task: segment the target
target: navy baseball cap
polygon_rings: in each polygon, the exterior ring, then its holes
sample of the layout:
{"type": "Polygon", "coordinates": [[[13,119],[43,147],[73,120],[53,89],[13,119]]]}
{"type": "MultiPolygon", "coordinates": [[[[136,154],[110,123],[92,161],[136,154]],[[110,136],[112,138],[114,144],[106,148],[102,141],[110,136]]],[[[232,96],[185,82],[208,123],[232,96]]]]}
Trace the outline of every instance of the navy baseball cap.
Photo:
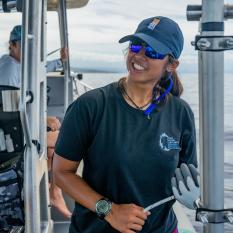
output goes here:
{"type": "Polygon", "coordinates": [[[15,26],[12,30],[10,34],[10,38],[9,41],[20,41],[21,39],[21,32],[22,28],[21,25],[16,25],[18,26],[15,26]]]}
{"type": "Polygon", "coordinates": [[[184,40],[183,35],[177,23],[170,19],[165,17],[159,16],[155,16],[157,17],[152,17],[144,20],[139,24],[137,29],[135,33],[124,37],[119,40],[119,43],[122,43],[128,41],[142,40],[156,51],[162,54],[169,54],[176,59],[178,59],[181,53],[183,48],[184,40]]]}

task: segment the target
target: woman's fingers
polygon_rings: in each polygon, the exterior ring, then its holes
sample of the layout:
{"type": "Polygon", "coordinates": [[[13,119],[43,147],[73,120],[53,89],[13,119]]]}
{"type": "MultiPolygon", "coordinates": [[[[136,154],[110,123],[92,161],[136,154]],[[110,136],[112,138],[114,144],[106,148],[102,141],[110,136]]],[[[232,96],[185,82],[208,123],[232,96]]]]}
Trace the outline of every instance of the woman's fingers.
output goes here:
{"type": "Polygon", "coordinates": [[[131,223],[131,225],[130,223],[128,227],[130,230],[134,230],[134,232],[137,231],[141,231],[142,229],[142,225],[137,224],[133,223],[131,223]]]}
{"type": "Polygon", "coordinates": [[[143,219],[136,217],[135,216],[132,220],[133,223],[138,224],[142,226],[145,224],[145,220],[147,219],[143,219]]]}
{"type": "Polygon", "coordinates": [[[149,214],[150,216],[150,212],[144,212],[144,209],[141,207],[139,207],[139,208],[135,210],[135,215],[140,219],[146,220],[148,216],[149,214]]]}
{"type": "Polygon", "coordinates": [[[145,223],[145,221],[150,213],[151,212],[144,212],[144,209],[134,204],[120,204],[120,205],[113,203],[111,212],[105,219],[109,222],[112,227],[119,231],[123,233],[123,232],[127,233],[132,231],[133,232],[141,231],[143,226],[145,223]]]}

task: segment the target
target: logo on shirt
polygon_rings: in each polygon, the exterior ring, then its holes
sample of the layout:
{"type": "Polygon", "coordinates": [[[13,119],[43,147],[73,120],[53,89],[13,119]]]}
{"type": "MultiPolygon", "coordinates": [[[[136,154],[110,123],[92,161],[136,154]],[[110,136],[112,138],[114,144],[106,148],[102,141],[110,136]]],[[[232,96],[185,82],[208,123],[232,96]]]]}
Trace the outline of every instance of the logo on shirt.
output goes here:
{"type": "Polygon", "coordinates": [[[181,149],[179,145],[179,142],[174,139],[173,137],[169,137],[166,133],[162,133],[160,136],[159,145],[162,150],[166,151],[175,150],[179,150],[181,149]]]}
{"type": "Polygon", "coordinates": [[[147,28],[151,30],[155,30],[153,29],[159,24],[160,20],[161,19],[154,18],[152,22],[149,24],[147,28]]]}

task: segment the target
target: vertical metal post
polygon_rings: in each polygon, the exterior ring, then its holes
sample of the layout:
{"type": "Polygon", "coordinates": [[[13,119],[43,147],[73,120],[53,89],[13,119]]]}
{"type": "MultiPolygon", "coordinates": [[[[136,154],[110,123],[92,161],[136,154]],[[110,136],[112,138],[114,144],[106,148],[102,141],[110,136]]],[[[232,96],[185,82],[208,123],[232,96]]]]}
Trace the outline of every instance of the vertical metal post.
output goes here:
{"type": "Polygon", "coordinates": [[[24,130],[24,134],[26,143],[26,150],[25,152],[26,156],[24,156],[24,190],[25,196],[24,200],[25,220],[25,227],[26,231],[31,228],[31,221],[27,217],[27,213],[31,213],[31,202],[29,198],[27,198],[27,193],[29,193],[30,189],[28,185],[30,181],[30,178],[28,173],[29,169],[29,165],[30,159],[27,155],[27,151],[30,150],[31,144],[31,138],[27,119],[26,112],[26,92],[27,88],[28,72],[27,73],[28,67],[28,42],[27,37],[28,33],[29,5],[29,0],[25,0],[23,3],[22,20],[22,25],[24,26],[22,31],[21,50],[21,87],[20,91],[21,95],[20,100],[20,112],[22,124],[24,130]]]}
{"type": "MultiPolygon", "coordinates": [[[[38,61],[39,57],[38,50],[40,48],[38,39],[39,35],[39,25],[41,24],[41,20],[39,16],[40,9],[39,8],[39,1],[29,1],[29,11],[28,32],[27,38],[28,40],[28,81],[28,89],[33,95],[33,102],[28,105],[28,112],[29,126],[31,134],[32,140],[39,141],[39,112],[39,97],[38,88],[39,83],[38,70],[38,61]]],[[[32,143],[32,147],[27,151],[27,155],[29,163],[28,172],[28,176],[29,184],[25,184],[27,185],[31,184],[31,188],[29,188],[29,192],[27,195],[30,201],[30,210],[27,214],[32,213],[27,218],[30,223],[28,231],[39,233],[40,231],[40,212],[39,193],[37,167],[37,162],[39,157],[36,145],[32,143]]]]}
{"type": "MultiPolygon", "coordinates": [[[[64,0],[59,0],[58,11],[59,21],[60,31],[61,43],[61,47],[64,47],[69,48],[68,39],[68,33],[67,16],[66,1],[64,0]]],[[[64,112],[65,112],[67,108],[69,103],[68,100],[68,86],[70,79],[70,63],[69,58],[63,63],[64,69],[64,112]]]]}
{"type": "Polygon", "coordinates": [[[22,25],[25,25],[22,29],[21,51],[21,80],[20,99],[20,103],[21,119],[24,132],[25,141],[28,146],[31,145],[30,133],[29,130],[28,123],[26,115],[26,95],[27,85],[28,75],[27,71],[28,67],[28,54],[27,56],[28,50],[28,42],[27,38],[28,32],[28,22],[29,14],[28,10],[29,6],[29,2],[30,1],[26,0],[23,2],[22,21],[22,25]]]}
{"type": "MultiPolygon", "coordinates": [[[[202,198],[204,206],[211,209],[224,209],[224,56],[223,52],[215,52],[199,51],[199,57],[198,61],[199,71],[199,93],[200,113],[199,111],[200,119],[200,148],[201,162],[200,160],[202,175],[202,192],[202,198]]],[[[224,13],[224,0],[202,0],[202,7],[201,30],[201,35],[206,36],[220,36],[224,34],[224,32],[221,28],[221,22],[223,25],[224,13]],[[217,24],[212,24],[213,21],[217,24]]],[[[224,224],[206,224],[204,227],[204,233],[224,233],[224,224]]]]}
{"type": "Polygon", "coordinates": [[[25,166],[24,175],[24,190],[25,212],[25,233],[34,233],[51,232],[52,224],[48,207],[48,186],[47,163],[45,156],[46,146],[45,140],[46,136],[46,87],[45,76],[45,46],[43,42],[44,29],[47,0],[25,0],[23,7],[23,20],[22,24],[23,32],[22,46],[21,97],[21,113],[22,119],[27,119],[23,123],[26,142],[25,158],[24,162],[25,166]],[[29,90],[32,95],[32,102],[27,103],[27,93],[29,90]],[[45,193],[44,198],[42,200],[41,190],[45,193]],[[41,149],[37,148],[40,143],[41,149]]]}

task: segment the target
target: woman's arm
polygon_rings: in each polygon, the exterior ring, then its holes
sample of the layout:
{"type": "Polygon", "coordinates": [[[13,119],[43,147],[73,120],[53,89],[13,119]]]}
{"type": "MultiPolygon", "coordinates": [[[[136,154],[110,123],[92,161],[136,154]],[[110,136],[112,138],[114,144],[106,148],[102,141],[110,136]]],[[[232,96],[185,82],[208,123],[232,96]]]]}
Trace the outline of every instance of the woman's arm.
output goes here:
{"type": "MultiPolygon", "coordinates": [[[[53,163],[53,170],[54,180],[57,185],[61,188],[78,203],[94,212],[95,212],[95,205],[97,201],[104,197],[92,189],[80,176],[76,174],[79,164],[79,162],[70,161],[56,154],[55,153],[53,163]]],[[[112,203],[112,208],[110,213],[105,218],[106,222],[107,220],[111,226],[121,232],[128,233],[132,233],[136,231],[140,231],[150,213],[148,212],[144,213],[143,208],[138,206],[134,204],[118,204],[112,203]]]]}
{"type": "Polygon", "coordinates": [[[87,208],[93,211],[95,211],[95,203],[100,199],[103,197],[92,189],[90,187],[80,176],[76,174],[76,172],[80,163],[81,162],[76,162],[68,160],[60,156],[55,153],[53,161],[53,172],[55,183],[60,187],[76,201],[87,208]]]}

